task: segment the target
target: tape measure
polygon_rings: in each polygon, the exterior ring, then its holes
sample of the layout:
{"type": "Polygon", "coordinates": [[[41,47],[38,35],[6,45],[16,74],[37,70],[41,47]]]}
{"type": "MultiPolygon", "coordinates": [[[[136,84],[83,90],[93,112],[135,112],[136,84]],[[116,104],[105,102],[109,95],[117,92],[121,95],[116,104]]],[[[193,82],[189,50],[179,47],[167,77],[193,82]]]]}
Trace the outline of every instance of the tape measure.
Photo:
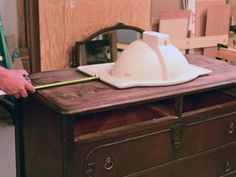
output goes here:
{"type": "MultiPolygon", "coordinates": [[[[53,83],[47,84],[38,85],[34,86],[35,90],[37,90],[49,88],[63,86],[79,83],[86,82],[94,80],[98,80],[100,78],[96,76],[92,76],[90,77],[89,77],[78,79],[65,81],[53,83]]],[[[6,93],[1,90],[0,91],[0,96],[8,95],[6,93]]],[[[31,82],[30,78],[28,76],[24,76],[26,80],[29,80],[27,81],[31,82]]]]}
{"type": "Polygon", "coordinates": [[[100,79],[96,76],[92,76],[90,77],[79,79],[71,80],[59,82],[47,84],[40,85],[34,86],[36,90],[42,89],[55,87],[69,85],[79,83],[90,81],[100,79]]]}

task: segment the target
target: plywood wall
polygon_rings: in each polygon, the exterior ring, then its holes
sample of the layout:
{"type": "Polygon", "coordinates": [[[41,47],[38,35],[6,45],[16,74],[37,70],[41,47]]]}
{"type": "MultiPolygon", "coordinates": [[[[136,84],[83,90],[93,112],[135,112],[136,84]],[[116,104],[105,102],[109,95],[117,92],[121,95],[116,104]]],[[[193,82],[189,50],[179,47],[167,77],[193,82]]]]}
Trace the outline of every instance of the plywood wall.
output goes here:
{"type": "Polygon", "coordinates": [[[69,66],[71,49],[75,42],[76,41],[85,39],[86,37],[102,28],[114,25],[119,22],[139,27],[147,30],[151,30],[151,0],[39,0],[40,31],[41,69],[42,71],[51,70],[64,69],[69,66]]]}
{"type": "Polygon", "coordinates": [[[162,11],[169,10],[174,10],[183,9],[183,5],[182,0],[152,0],[151,10],[152,22],[152,30],[157,31],[158,31],[158,27],[160,18],[160,14],[162,11]]]}
{"type": "Polygon", "coordinates": [[[226,0],[196,0],[196,24],[195,35],[198,36],[203,36],[205,35],[206,25],[207,9],[213,5],[224,5],[226,2],[226,0]]]}
{"type": "MultiPolygon", "coordinates": [[[[205,34],[206,36],[217,35],[228,35],[229,31],[230,17],[230,11],[231,7],[229,4],[219,5],[215,4],[208,8],[207,13],[207,17],[206,30],[205,34]]],[[[204,49],[204,54],[205,56],[215,58],[217,49],[216,47],[210,47],[204,49]]]]}
{"type": "Polygon", "coordinates": [[[160,0],[152,0],[152,8],[151,12],[153,17],[159,17],[161,12],[165,10],[170,10],[183,9],[183,5],[182,0],[164,0],[166,1],[160,0]]]}

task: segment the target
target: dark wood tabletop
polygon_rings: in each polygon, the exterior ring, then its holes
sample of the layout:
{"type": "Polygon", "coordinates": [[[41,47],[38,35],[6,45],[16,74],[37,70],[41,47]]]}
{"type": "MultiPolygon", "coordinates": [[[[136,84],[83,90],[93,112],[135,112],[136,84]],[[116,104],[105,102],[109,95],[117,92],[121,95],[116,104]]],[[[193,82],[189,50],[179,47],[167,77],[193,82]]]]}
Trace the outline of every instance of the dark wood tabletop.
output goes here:
{"type": "MultiPolygon", "coordinates": [[[[130,105],[137,105],[137,104],[160,100],[167,98],[181,96],[204,91],[233,86],[236,85],[236,67],[225,62],[209,58],[199,55],[188,55],[187,58],[190,63],[212,70],[211,75],[199,77],[192,81],[182,84],[172,86],[152,87],[139,87],[124,89],[119,89],[109,85],[99,80],[82,83],[77,84],[39,90],[31,96],[35,97],[59,112],[66,115],[83,114],[111,109],[118,107],[124,107],[130,105]]],[[[30,76],[34,84],[43,84],[56,82],[75,79],[86,77],[85,75],[73,69],[69,69],[67,70],[36,73],[30,76]]]]}

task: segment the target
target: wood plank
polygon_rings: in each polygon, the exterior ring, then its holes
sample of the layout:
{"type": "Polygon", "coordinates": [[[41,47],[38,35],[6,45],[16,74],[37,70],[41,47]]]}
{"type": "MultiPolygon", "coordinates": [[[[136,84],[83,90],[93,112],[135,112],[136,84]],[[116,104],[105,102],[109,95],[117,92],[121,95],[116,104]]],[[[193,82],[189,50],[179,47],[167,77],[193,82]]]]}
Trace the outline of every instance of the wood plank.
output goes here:
{"type": "Polygon", "coordinates": [[[178,9],[176,10],[164,10],[160,12],[160,19],[174,19],[185,18],[190,19],[191,11],[189,10],[181,10],[183,9],[179,10],[178,9]]]}
{"type": "MultiPolygon", "coordinates": [[[[192,11],[186,10],[165,10],[160,13],[160,19],[159,32],[165,33],[169,34],[171,39],[176,39],[187,38],[188,36],[188,29],[191,12],[192,11]],[[173,30],[174,29],[176,30],[173,30]]],[[[185,53],[185,51],[182,52],[185,53]]]]}
{"type": "Polygon", "coordinates": [[[175,10],[182,9],[183,7],[182,0],[165,0],[164,4],[163,1],[164,0],[152,0],[151,5],[151,16],[153,20],[152,21],[152,30],[154,31],[158,31],[159,22],[160,18],[160,15],[161,11],[166,10],[175,10]]]}
{"type": "MultiPolygon", "coordinates": [[[[192,49],[198,48],[202,48],[216,46],[220,43],[220,44],[227,45],[228,41],[228,35],[218,35],[214,36],[208,36],[196,37],[190,38],[174,39],[170,39],[170,43],[176,47],[181,50],[192,49]]],[[[121,49],[125,49],[128,45],[126,44],[118,43],[117,46],[117,48],[121,49]]]]}
{"type": "Polygon", "coordinates": [[[81,66],[82,65],[86,65],[87,64],[86,55],[86,50],[85,45],[80,45],[79,48],[79,55],[80,61],[79,65],[81,66]]]}
{"type": "MultiPolygon", "coordinates": [[[[228,5],[213,5],[210,7],[208,7],[207,16],[206,31],[205,35],[207,36],[214,35],[226,35],[229,33],[230,15],[230,5],[226,4],[228,5]]],[[[218,48],[214,47],[212,48],[205,48],[204,51],[204,55],[206,56],[215,58],[215,53],[217,49],[218,48]]]]}
{"type": "Polygon", "coordinates": [[[213,5],[218,5],[216,4],[223,5],[224,5],[226,1],[224,0],[196,0],[196,28],[195,32],[196,34],[194,35],[199,36],[204,36],[205,34],[206,21],[207,11],[208,7],[211,7],[213,5]]]}
{"type": "Polygon", "coordinates": [[[215,5],[208,8],[207,16],[206,31],[205,35],[207,36],[210,35],[223,35],[228,34],[229,30],[230,14],[230,5],[215,5]]]}
{"type": "Polygon", "coordinates": [[[166,10],[174,10],[183,9],[183,7],[182,0],[165,0],[164,4],[163,1],[164,0],[152,0],[152,8],[151,13],[152,17],[160,17],[160,15],[161,11],[166,10]]]}
{"type": "MultiPolygon", "coordinates": [[[[195,20],[195,35],[196,37],[203,36],[205,35],[206,21],[207,10],[210,6],[218,4],[221,5],[223,5],[227,2],[224,0],[196,0],[195,20]]],[[[196,49],[194,50],[196,54],[203,54],[203,49],[196,49]]]]}
{"type": "Polygon", "coordinates": [[[66,31],[65,33],[64,11],[64,0],[40,0],[39,3],[39,13],[40,35],[40,42],[41,64],[41,71],[60,69],[64,69],[68,67],[69,65],[69,59],[66,55],[66,50],[67,52],[68,48],[65,48],[65,37],[66,31]]]}
{"type": "Polygon", "coordinates": [[[165,33],[169,34],[171,39],[176,39],[187,38],[188,32],[188,21],[190,21],[186,18],[180,18],[178,19],[160,19],[160,23],[159,32],[165,33]]]}
{"type": "MultiPolygon", "coordinates": [[[[190,18],[191,12],[190,10],[165,10],[167,11],[162,11],[160,15],[160,20],[159,31],[165,33],[169,34],[171,39],[176,39],[187,38],[188,36],[188,31],[190,18]],[[174,29],[176,30],[173,30],[174,29]]],[[[185,50],[181,51],[185,54],[185,50]]]]}
{"type": "MultiPolygon", "coordinates": [[[[179,9],[181,10],[176,9],[178,10],[165,10],[161,11],[160,16],[160,20],[175,19],[188,19],[188,25],[189,27],[190,15],[191,17],[191,12],[192,11],[188,10],[179,9]]],[[[178,26],[180,26],[179,24],[178,26]]]]}
{"type": "Polygon", "coordinates": [[[188,49],[203,48],[208,47],[217,46],[218,43],[225,45],[227,45],[228,41],[228,35],[218,35],[214,36],[206,36],[190,38],[180,39],[172,39],[171,38],[170,43],[174,45],[179,49],[183,49],[181,50],[188,49]]]}
{"type": "Polygon", "coordinates": [[[39,8],[40,4],[37,1],[25,0],[27,3],[27,20],[29,25],[27,26],[27,30],[29,34],[28,42],[30,50],[30,71],[33,73],[41,71],[41,60],[40,41],[40,27],[41,25],[39,23],[40,19],[39,15],[40,11],[39,8]]]}
{"type": "Polygon", "coordinates": [[[72,1],[68,0],[39,0],[40,9],[40,19],[41,63],[41,69],[42,71],[68,68],[70,61],[71,50],[76,41],[83,40],[93,33],[103,28],[114,25],[120,22],[130,25],[139,27],[146,30],[151,30],[151,19],[150,15],[151,7],[151,0],[124,0],[120,1],[94,0],[90,1],[84,0],[76,0],[72,1]]]}

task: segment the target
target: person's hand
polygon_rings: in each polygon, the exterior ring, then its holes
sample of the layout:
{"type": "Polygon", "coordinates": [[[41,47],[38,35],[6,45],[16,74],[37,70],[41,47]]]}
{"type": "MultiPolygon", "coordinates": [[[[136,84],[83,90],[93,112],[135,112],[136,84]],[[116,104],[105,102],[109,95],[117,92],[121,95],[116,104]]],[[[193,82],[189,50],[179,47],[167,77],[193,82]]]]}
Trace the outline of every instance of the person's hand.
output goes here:
{"type": "Polygon", "coordinates": [[[28,95],[27,91],[34,92],[35,92],[35,89],[33,85],[26,80],[24,76],[28,76],[28,73],[24,70],[9,70],[1,67],[0,70],[0,89],[7,93],[9,95],[13,95],[17,98],[23,97],[27,97],[28,95]]]}

